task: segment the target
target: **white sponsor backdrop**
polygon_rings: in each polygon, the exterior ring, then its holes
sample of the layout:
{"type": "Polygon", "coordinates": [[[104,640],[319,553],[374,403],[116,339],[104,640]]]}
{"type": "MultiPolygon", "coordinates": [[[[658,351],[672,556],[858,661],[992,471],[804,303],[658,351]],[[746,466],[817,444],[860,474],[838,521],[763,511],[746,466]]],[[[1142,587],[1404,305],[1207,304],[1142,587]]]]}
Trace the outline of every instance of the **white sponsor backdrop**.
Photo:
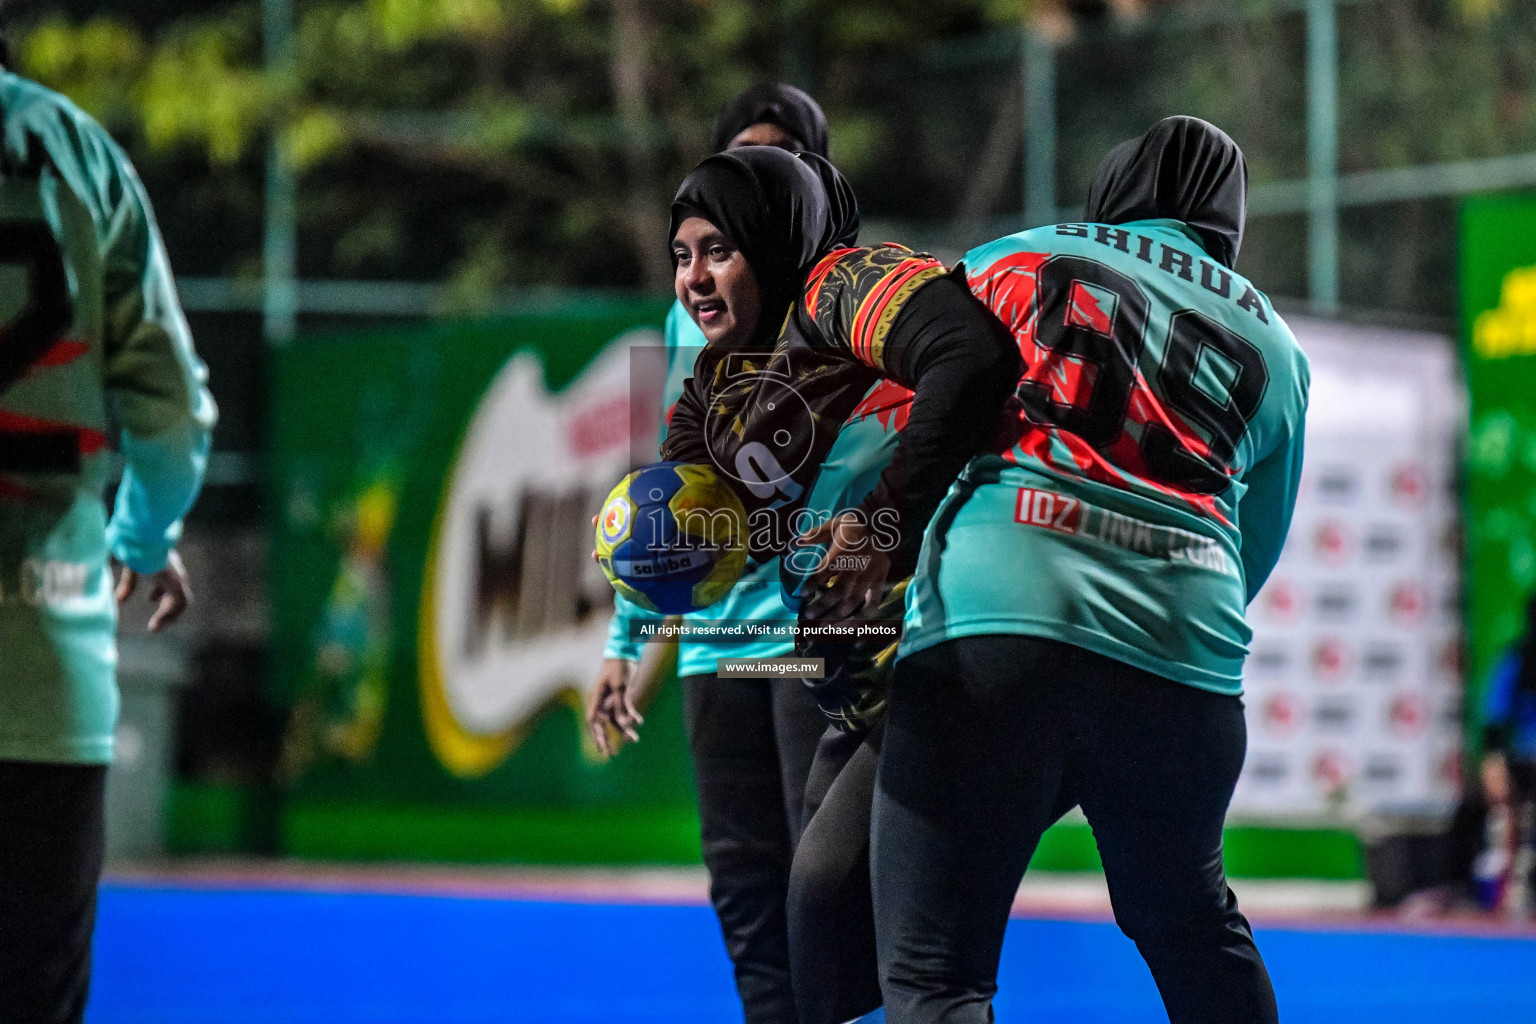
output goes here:
{"type": "Polygon", "coordinates": [[[1232,815],[1250,820],[1356,818],[1372,814],[1448,814],[1459,793],[1462,688],[1460,649],[1458,511],[1455,476],[1464,410],[1459,370],[1449,338],[1296,318],[1289,320],[1312,364],[1304,475],[1290,532],[1278,566],[1248,611],[1254,635],[1244,683],[1250,741],[1246,765],[1232,804],[1232,815]]]}

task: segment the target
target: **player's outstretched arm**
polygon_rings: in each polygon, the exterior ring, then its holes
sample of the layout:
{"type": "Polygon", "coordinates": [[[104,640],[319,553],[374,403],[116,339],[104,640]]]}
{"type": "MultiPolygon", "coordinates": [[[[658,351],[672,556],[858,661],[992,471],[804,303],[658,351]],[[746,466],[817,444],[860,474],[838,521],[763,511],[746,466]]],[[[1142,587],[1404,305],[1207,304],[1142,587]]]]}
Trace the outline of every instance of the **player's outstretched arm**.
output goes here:
{"type": "Polygon", "coordinates": [[[605,757],[612,757],[625,741],[638,742],[639,736],[636,727],[643,724],[644,718],[636,708],[631,685],[636,676],[636,662],[628,659],[604,657],[587,711],[587,723],[594,743],[605,757]]]}

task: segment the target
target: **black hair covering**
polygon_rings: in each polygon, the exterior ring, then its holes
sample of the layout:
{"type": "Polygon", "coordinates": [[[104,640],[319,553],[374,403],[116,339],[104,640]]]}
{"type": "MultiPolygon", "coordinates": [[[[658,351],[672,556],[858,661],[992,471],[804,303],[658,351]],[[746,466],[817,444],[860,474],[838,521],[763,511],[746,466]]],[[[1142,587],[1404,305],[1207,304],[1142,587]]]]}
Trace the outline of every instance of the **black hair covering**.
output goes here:
{"type": "Polygon", "coordinates": [[[1227,134],[1207,122],[1188,116],[1173,116],[1157,122],[1140,137],[1118,144],[1099,164],[1090,187],[1085,213],[1087,222],[1114,224],[1143,219],[1168,218],[1183,221],[1198,234],[1208,253],[1226,267],[1232,267],[1238,255],[1245,225],[1247,170],[1241,149],[1227,134]]]}
{"type": "Polygon", "coordinates": [[[825,158],[829,150],[827,119],[817,102],[800,89],[781,83],[763,83],[748,88],[723,108],[716,119],[714,152],[724,151],[735,136],[755,124],[770,123],[778,126],[795,139],[803,150],[825,158]]]}
{"type": "Polygon", "coordinates": [[[858,204],[850,185],[829,161],[810,153],[791,153],[777,147],[749,146],[717,154],[702,161],[680,186],[672,206],[668,243],[688,216],[702,216],[736,243],[755,275],[763,306],[754,343],[771,343],[810,269],[825,253],[854,244],[859,230],[858,204]]]}

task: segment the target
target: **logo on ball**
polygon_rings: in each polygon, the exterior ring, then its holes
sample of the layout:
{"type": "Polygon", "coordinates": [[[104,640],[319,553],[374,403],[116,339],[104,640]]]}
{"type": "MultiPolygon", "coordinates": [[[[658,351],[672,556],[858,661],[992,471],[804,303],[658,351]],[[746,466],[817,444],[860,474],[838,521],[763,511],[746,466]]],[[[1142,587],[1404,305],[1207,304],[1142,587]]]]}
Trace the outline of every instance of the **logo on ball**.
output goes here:
{"type": "Polygon", "coordinates": [[[627,499],[621,496],[610,500],[603,511],[601,519],[601,527],[604,539],[611,543],[615,543],[623,537],[629,526],[630,518],[630,505],[627,499]]]}
{"type": "Polygon", "coordinates": [[[625,477],[610,494],[599,520],[595,546],[599,565],[617,593],[643,608],[665,614],[682,614],[703,609],[723,598],[744,572],[747,556],[746,514],[736,493],[708,466],[671,462],[645,467],[625,477]]]}

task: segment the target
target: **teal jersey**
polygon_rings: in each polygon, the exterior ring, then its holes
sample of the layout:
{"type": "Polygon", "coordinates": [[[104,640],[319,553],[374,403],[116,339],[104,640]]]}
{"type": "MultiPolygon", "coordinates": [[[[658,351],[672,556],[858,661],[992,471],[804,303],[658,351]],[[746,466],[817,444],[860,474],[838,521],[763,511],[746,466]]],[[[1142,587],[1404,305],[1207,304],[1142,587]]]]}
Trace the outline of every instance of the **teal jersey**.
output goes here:
{"type": "MultiPolygon", "coordinates": [[[[778,558],[764,563],[750,562],[745,576],[716,604],[683,617],[690,622],[740,621],[761,622],[793,622],[796,616],[783,605],[778,558]]],[[[693,368],[693,359],[707,341],[680,303],[675,302],[666,317],[664,333],[667,350],[667,370],[662,409],[665,418],[676,403],[693,368]]],[[[679,643],[679,676],[715,673],[718,659],[783,657],[793,653],[793,642],[786,640],[759,640],[740,643],[679,643]]],[[[659,622],[664,617],[617,596],[604,657],[637,660],[641,644],[630,638],[632,625],[641,622],[659,622]]],[[[660,431],[665,434],[665,420],[660,431]]]]}
{"type": "Polygon", "coordinates": [[[963,260],[970,289],[1015,333],[1026,365],[1007,430],[992,453],[971,461],[929,527],[907,605],[903,656],[957,636],[1023,634],[1062,640],[1178,681],[1221,693],[1238,693],[1250,634],[1244,610],[1274,566],[1287,532],[1301,469],[1309,371],[1305,355],[1264,294],[1205,254],[1193,232],[1175,220],[1149,220],[1120,225],[1064,224],[1016,234],[974,249],[963,260]]]}
{"type": "Polygon", "coordinates": [[[110,762],[117,711],[115,611],[107,554],[144,573],[161,570],[179,536],[181,518],[198,492],[216,411],[175,292],[168,262],[146,195],[126,156],[102,128],[62,96],[9,72],[0,72],[0,298],[5,326],[0,342],[0,652],[0,759],[84,763],[110,762]],[[112,440],[120,446],[126,466],[109,523],[103,502],[112,440]]]}

